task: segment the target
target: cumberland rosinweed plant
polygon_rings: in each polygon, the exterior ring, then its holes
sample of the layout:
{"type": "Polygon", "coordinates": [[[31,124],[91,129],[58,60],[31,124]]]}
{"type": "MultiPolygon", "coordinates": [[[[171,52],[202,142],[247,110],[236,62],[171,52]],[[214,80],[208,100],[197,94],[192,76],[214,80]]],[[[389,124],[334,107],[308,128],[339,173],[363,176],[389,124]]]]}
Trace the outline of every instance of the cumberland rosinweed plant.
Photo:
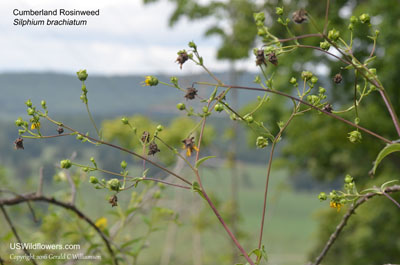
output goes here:
{"type": "MultiPolygon", "coordinates": [[[[37,108],[30,100],[26,101],[28,121],[18,118],[15,123],[19,128],[19,137],[15,142],[16,149],[24,149],[23,139],[36,139],[75,136],[77,140],[110,147],[135,157],[143,163],[142,171],[131,176],[127,169],[127,162],[121,161],[121,172],[112,172],[104,169],[91,157],[90,163],[80,164],[67,159],[60,161],[60,168],[65,169],[76,167],[91,175],[89,179],[96,189],[108,189],[110,193],[109,202],[112,207],[118,206],[118,195],[143,183],[159,182],[160,187],[169,186],[173,188],[184,189],[198,193],[200,200],[205,200],[239,251],[247,264],[255,265],[267,260],[268,249],[263,244],[263,235],[267,204],[268,189],[272,163],[276,146],[291,123],[298,116],[309,112],[313,115],[325,114],[327,118],[336,119],[348,125],[349,129],[347,136],[349,145],[361,144],[366,136],[382,143],[383,150],[378,154],[371,173],[375,174],[376,168],[387,155],[400,151],[400,143],[396,140],[388,139],[371,129],[363,127],[359,114],[359,107],[365,98],[373,93],[380,95],[393,122],[393,128],[400,138],[400,123],[394,107],[378,75],[378,70],[371,67],[375,58],[375,50],[379,33],[370,23],[370,17],[367,13],[351,17],[348,26],[349,35],[329,27],[329,0],[326,4],[325,22],[322,28],[315,23],[311,15],[304,9],[296,10],[289,19],[281,6],[276,8],[277,23],[281,24],[291,37],[283,39],[275,36],[265,24],[265,13],[254,13],[255,24],[263,46],[254,49],[255,64],[260,70],[254,81],[258,86],[238,86],[234,84],[225,84],[207,68],[196,44],[191,41],[187,50],[180,50],[176,61],[181,69],[188,63],[199,65],[215,82],[193,82],[192,86],[187,88],[181,86],[177,77],[171,77],[168,83],[150,75],[145,77],[142,86],[154,86],[163,85],[182,91],[182,99],[176,102],[176,108],[197,121],[186,136],[181,138],[179,144],[171,144],[163,139],[164,125],[157,125],[154,131],[139,131],[140,124],[136,124],[126,117],[121,118],[121,122],[137,140],[139,152],[105,141],[90,112],[85,81],[89,77],[85,69],[77,72],[78,79],[82,82],[82,91],[81,100],[86,106],[89,117],[96,131],[97,137],[76,130],[50,116],[45,100],[41,102],[41,109],[37,108]],[[221,115],[225,113],[233,122],[242,123],[257,135],[254,147],[261,149],[269,147],[269,157],[266,170],[265,192],[259,196],[263,203],[258,237],[254,250],[250,251],[244,249],[221,215],[203,184],[200,169],[204,162],[215,157],[202,155],[207,121],[211,115],[221,115]],[[340,64],[341,70],[354,73],[354,87],[347,92],[353,97],[353,105],[343,109],[336,109],[332,100],[315,73],[305,70],[290,78],[286,84],[294,93],[285,93],[274,85],[275,69],[279,69],[279,58],[288,55],[302,49],[311,49],[329,56],[340,64]],[[270,101],[273,94],[287,98],[292,105],[289,116],[285,121],[276,120],[277,128],[255,118],[254,114],[270,101]],[[253,109],[245,113],[232,107],[226,96],[235,89],[263,92],[263,96],[257,98],[257,103],[253,109]],[[367,58],[358,58],[354,57],[353,32],[356,24],[366,24],[369,28],[372,47],[370,54],[367,58]],[[157,159],[163,146],[165,152],[183,161],[193,174],[184,176],[161,164],[157,159]],[[305,22],[311,23],[315,32],[294,37],[291,28],[294,23],[301,24],[305,22]],[[57,134],[44,135],[40,129],[43,122],[51,122],[56,128],[57,134]],[[151,177],[148,163],[165,173],[164,177],[151,177]],[[320,38],[319,46],[306,45],[301,43],[304,39],[320,38]],[[201,97],[198,92],[205,87],[213,87],[211,94],[206,97],[201,97]],[[109,179],[98,179],[95,175],[96,171],[110,175],[109,179]],[[355,115],[353,122],[342,117],[344,113],[355,115]],[[199,101],[201,105],[200,110],[192,106],[192,101],[199,101]],[[173,177],[178,181],[170,181],[173,177]]],[[[344,208],[348,208],[347,212],[318,257],[312,264],[319,264],[357,207],[376,195],[385,196],[400,208],[399,204],[389,194],[400,190],[400,186],[394,184],[395,180],[384,183],[379,188],[373,187],[360,191],[356,189],[356,181],[344,171],[345,176],[343,190],[332,190],[328,195],[322,191],[318,197],[321,201],[329,200],[329,206],[339,211],[344,208]]],[[[337,73],[330,81],[337,84],[342,81],[342,73],[337,73]]],[[[115,251],[120,255],[124,251],[115,246],[115,251]]],[[[105,222],[101,220],[99,225],[105,222]]]]}

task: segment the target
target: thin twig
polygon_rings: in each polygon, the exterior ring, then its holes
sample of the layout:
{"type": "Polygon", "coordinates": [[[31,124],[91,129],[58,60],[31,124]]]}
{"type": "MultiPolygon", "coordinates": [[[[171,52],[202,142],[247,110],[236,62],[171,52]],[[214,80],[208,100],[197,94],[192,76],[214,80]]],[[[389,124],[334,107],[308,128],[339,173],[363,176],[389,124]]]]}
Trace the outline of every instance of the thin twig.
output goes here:
{"type": "Polygon", "coordinates": [[[323,32],[323,34],[326,34],[327,29],[328,25],[329,9],[330,4],[330,0],[327,0],[326,3],[325,19],[324,27],[323,32]]]}
{"type": "Polygon", "coordinates": [[[369,130],[363,127],[349,121],[339,116],[319,108],[305,101],[277,90],[273,90],[266,88],[247,87],[243,86],[221,85],[221,87],[228,87],[236,89],[250,90],[268,92],[286,97],[301,103],[301,104],[306,105],[325,114],[343,122],[347,124],[357,128],[383,141],[387,143],[392,144],[393,142],[380,135],[369,130]]]}
{"type": "Polygon", "coordinates": [[[377,195],[381,195],[385,193],[389,193],[396,192],[400,191],[400,185],[394,185],[394,186],[386,188],[382,193],[368,193],[366,194],[361,198],[350,208],[349,208],[347,212],[343,217],[341,221],[338,225],[335,230],[331,235],[320,254],[312,265],[316,265],[320,264],[328,252],[330,248],[334,243],[347,223],[347,222],[351,216],[355,213],[355,211],[360,205],[364,203],[369,199],[377,195]]]}
{"type": "MultiPolygon", "coordinates": [[[[4,216],[12,231],[17,240],[21,245],[22,246],[23,244],[21,239],[18,234],[16,229],[8,215],[3,205],[0,205],[0,208],[4,216]]],[[[32,264],[37,265],[36,261],[33,258],[33,257],[28,250],[24,247],[23,246],[23,251],[24,251],[26,255],[30,257],[29,260],[30,260],[32,264]]]]}
{"type": "Polygon", "coordinates": [[[397,201],[384,191],[381,193],[388,198],[390,200],[399,208],[400,208],[400,205],[397,201]]]}
{"type": "Polygon", "coordinates": [[[78,216],[90,225],[100,236],[104,242],[113,261],[114,265],[118,265],[118,261],[116,256],[114,252],[111,247],[110,242],[106,235],[97,227],[93,221],[82,212],[73,205],[60,201],[59,201],[52,197],[38,196],[34,193],[18,196],[10,199],[4,199],[0,200],[0,206],[4,214],[3,206],[5,205],[9,206],[18,204],[29,201],[40,201],[56,205],[72,211],[78,216]]]}
{"type": "Polygon", "coordinates": [[[190,185],[192,185],[189,181],[159,164],[134,152],[122,147],[103,141],[84,134],[79,132],[64,124],[55,121],[50,118],[50,117],[46,116],[47,119],[52,122],[71,131],[95,142],[101,144],[106,145],[124,152],[128,153],[141,159],[146,161],[154,166],[155,166],[175,177],[190,185]]]}

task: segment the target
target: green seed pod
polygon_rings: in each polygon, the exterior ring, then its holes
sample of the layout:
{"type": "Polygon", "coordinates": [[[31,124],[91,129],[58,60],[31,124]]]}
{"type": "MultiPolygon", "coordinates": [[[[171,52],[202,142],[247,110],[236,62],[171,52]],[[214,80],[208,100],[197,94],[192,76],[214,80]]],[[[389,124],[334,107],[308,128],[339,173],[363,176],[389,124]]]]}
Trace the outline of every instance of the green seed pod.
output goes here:
{"type": "Polygon", "coordinates": [[[319,87],[319,92],[320,94],[324,94],[326,91],[326,89],[322,87],[319,87]]]}
{"type": "Polygon", "coordinates": [[[107,183],[108,188],[113,191],[119,191],[120,187],[120,181],[118,179],[114,178],[114,179],[109,180],[107,183]]]}
{"type": "Polygon", "coordinates": [[[126,169],[127,165],[127,163],[124,159],[120,164],[122,169],[126,169]]]}
{"type": "Polygon", "coordinates": [[[353,179],[348,173],[345,177],[345,183],[349,183],[353,182],[353,179]]]}
{"type": "Polygon", "coordinates": [[[257,22],[262,22],[262,25],[265,20],[265,14],[262,12],[258,12],[260,13],[254,13],[254,20],[257,22]]]}
{"type": "Polygon", "coordinates": [[[77,76],[80,81],[85,81],[87,79],[88,75],[86,70],[80,70],[77,72],[77,76]]]}
{"type": "Polygon", "coordinates": [[[129,124],[129,122],[127,118],[125,117],[124,116],[121,120],[121,122],[125,125],[129,124]]]}
{"type": "Polygon", "coordinates": [[[157,131],[159,132],[163,131],[164,127],[162,125],[158,125],[156,128],[157,131]]]}
{"type": "Polygon", "coordinates": [[[256,142],[256,146],[259,148],[265,148],[268,144],[268,139],[262,136],[258,136],[260,137],[257,137],[256,142]]]}
{"type": "Polygon", "coordinates": [[[71,161],[67,159],[65,160],[60,161],[60,167],[66,169],[70,168],[72,165],[71,161]]]}
{"type": "Polygon", "coordinates": [[[94,176],[90,176],[89,182],[92,184],[98,184],[99,182],[99,180],[94,176]]]}
{"type": "Polygon", "coordinates": [[[178,103],[176,106],[178,110],[182,110],[181,111],[186,109],[186,107],[184,103],[178,103]]]}
{"type": "Polygon", "coordinates": [[[41,107],[42,105],[43,109],[46,109],[46,101],[44,100],[41,101],[41,107]]]}
{"type": "Polygon", "coordinates": [[[208,113],[208,107],[207,106],[203,106],[202,109],[203,113],[208,113]]]}
{"type": "Polygon", "coordinates": [[[325,192],[321,192],[318,196],[318,198],[320,201],[324,201],[327,200],[327,196],[325,192]]]}

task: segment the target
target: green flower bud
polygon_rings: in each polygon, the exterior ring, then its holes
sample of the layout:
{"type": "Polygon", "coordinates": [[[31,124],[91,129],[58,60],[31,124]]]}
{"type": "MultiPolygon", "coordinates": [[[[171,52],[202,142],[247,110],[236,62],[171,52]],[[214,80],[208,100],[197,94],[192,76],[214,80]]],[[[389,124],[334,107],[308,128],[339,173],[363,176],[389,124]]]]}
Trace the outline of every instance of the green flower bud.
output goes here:
{"type": "Polygon", "coordinates": [[[254,20],[257,22],[262,22],[262,24],[265,20],[265,14],[262,12],[258,13],[254,13],[254,20]]]}
{"type": "Polygon", "coordinates": [[[163,190],[165,189],[165,184],[159,182],[158,184],[157,184],[160,189],[163,190]]]}
{"type": "Polygon", "coordinates": [[[346,185],[348,185],[348,189],[351,190],[352,190],[354,186],[354,182],[349,183],[346,185]]]}
{"type": "Polygon", "coordinates": [[[46,109],[46,101],[44,100],[42,100],[41,103],[42,108],[45,109],[46,109]]]}
{"type": "Polygon", "coordinates": [[[340,204],[344,205],[345,204],[347,203],[347,200],[343,198],[343,199],[340,200],[340,204]]]}
{"type": "Polygon", "coordinates": [[[313,104],[313,105],[318,103],[320,99],[319,98],[318,96],[314,95],[309,95],[307,98],[308,101],[312,104],[313,104]]]}
{"type": "Polygon", "coordinates": [[[170,82],[176,86],[178,85],[178,78],[176,77],[171,77],[170,80],[170,82]]]}
{"type": "Polygon", "coordinates": [[[88,75],[86,70],[80,70],[77,72],[77,76],[80,81],[85,81],[87,79],[88,75]]]}
{"type": "Polygon", "coordinates": [[[104,188],[100,185],[95,185],[95,189],[101,189],[104,188]]]}
{"type": "Polygon", "coordinates": [[[207,106],[203,106],[202,109],[203,113],[208,113],[208,107],[207,106]]]}
{"type": "Polygon", "coordinates": [[[378,36],[379,36],[380,32],[379,30],[375,30],[375,35],[378,36]]]}
{"type": "Polygon", "coordinates": [[[119,191],[120,187],[120,181],[118,179],[114,178],[114,179],[109,180],[107,183],[108,188],[113,191],[119,191]]]}
{"type": "Polygon", "coordinates": [[[324,201],[327,200],[327,196],[325,192],[321,192],[318,196],[318,198],[320,201],[324,201]]]}
{"type": "Polygon", "coordinates": [[[354,27],[354,24],[350,23],[348,27],[349,30],[352,31],[354,27]]]}
{"type": "Polygon", "coordinates": [[[250,123],[250,124],[254,122],[254,120],[253,116],[249,115],[251,116],[248,116],[245,118],[246,122],[250,123]]]}
{"type": "Polygon", "coordinates": [[[353,179],[348,173],[345,177],[345,183],[349,183],[353,182],[353,179]]]}
{"type": "Polygon", "coordinates": [[[125,125],[129,124],[129,122],[127,118],[125,117],[124,116],[121,120],[121,122],[125,125]]]}
{"type": "Polygon", "coordinates": [[[182,110],[181,111],[186,109],[186,107],[184,103],[178,103],[176,106],[178,110],[182,110]]]}
{"type": "Polygon", "coordinates": [[[154,86],[158,85],[159,82],[157,78],[153,76],[146,76],[144,83],[145,86],[154,86]]]}
{"type": "Polygon", "coordinates": [[[370,23],[370,18],[369,14],[363,13],[365,14],[360,15],[359,18],[361,22],[361,23],[365,24],[366,23],[370,23]]]}
{"type": "Polygon", "coordinates": [[[94,176],[90,176],[89,182],[92,184],[98,184],[99,183],[98,179],[94,176]]]}
{"type": "Polygon", "coordinates": [[[320,48],[326,51],[329,50],[330,46],[331,46],[329,42],[325,41],[324,42],[320,42],[320,48]]]}
{"type": "Polygon", "coordinates": [[[163,131],[164,127],[162,125],[158,125],[156,128],[157,131],[159,132],[163,131]]]}
{"type": "Polygon", "coordinates": [[[71,161],[67,159],[66,160],[62,160],[60,163],[60,167],[66,169],[70,168],[72,165],[71,161]]]}
{"type": "Polygon", "coordinates": [[[95,163],[95,161],[94,157],[91,157],[90,160],[92,163],[95,163]]]}
{"type": "Polygon", "coordinates": [[[83,169],[82,167],[82,171],[87,172],[91,170],[87,167],[84,167],[83,169]]]}
{"type": "Polygon", "coordinates": [[[319,92],[320,94],[324,94],[326,91],[326,89],[322,87],[319,87],[319,92]]]}
{"type": "Polygon", "coordinates": [[[188,44],[189,47],[195,49],[197,49],[197,45],[192,41],[191,40],[188,44]]]}
{"type": "Polygon", "coordinates": [[[85,138],[81,135],[79,133],[76,137],[77,140],[81,140],[81,141],[85,138]]]}
{"type": "Polygon", "coordinates": [[[360,122],[360,118],[358,117],[356,117],[354,121],[354,123],[358,125],[360,122]]]}
{"type": "Polygon", "coordinates": [[[306,81],[310,80],[313,76],[313,73],[309,71],[303,71],[301,75],[302,79],[306,81]]]}
{"type": "Polygon", "coordinates": [[[315,76],[313,76],[311,79],[311,83],[315,84],[316,82],[317,84],[318,78],[315,76]]]}
{"type": "Polygon", "coordinates": [[[162,191],[158,190],[157,191],[153,193],[153,198],[156,199],[160,199],[161,197],[161,192],[162,191]]]}
{"type": "Polygon", "coordinates": [[[216,110],[214,111],[220,112],[224,110],[224,108],[223,104],[218,104],[220,103],[216,104],[214,109],[216,110]]]}
{"type": "Polygon", "coordinates": [[[262,136],[259,136],[258,138],[257,136],[256,143],[257,148],[265,148],[268,144],[268,139],[262,136]]]}
{"type": "Polygon", "coordinates": [[[15,122],[16,126],[19,127],[23,125],[24,124],[24,120],[23,122],[22,118],[19,117],[15,122]]]}
{"type": "Polygon", "coordinates": [[[33,110],[35,109],[29,108],[27,110],[28,115],[32,115],[30,116],[34,115],[35,111],[33,110]]]}
{"type": "Polygon", "coordinates": [[[354,24],[358,22],[358,18],[355,16],[351,16],[350,21],[350,23],[354,24]]]}
{"type": "Polygon", "coordinates": [[[25,103],[27,107],[32,107],[32,103],[30,99],[28,99],[25,103]]]}
{"type": "Polygon", "coordinates": [[[283,15],[283,7],[276,7],[276,14],[279,15],[283,15]]]}
{"type": "Polygon", "coordinates": [[[261,37],[267,35],[267,32],[265,28],[263,26],[262,28],[258,28],[257,33],[257,35],[261,37]]]}
{"type": "Polygon", "coordinates": [[[354,143],[361,142],[362,138],[362,136],[360,132],[356,130],[353,131],[347,134],[349,135],[348,138],[351,143],[354,143]]]}
{"type": "Polygon", "coordinates": [[[122,169],[126,169],[127,165],[127,163],[124,159],[120,164],[122,169]]]}
{"type": "Polygon", "coordinates": [[[295,83],[296,85],[297,81],[295,77],[291,77],[290,81],[289,79],[290,84],[294,85],[295,83]]]}
{"type": "Polygon", "coordinates": [[[329,31],[328,34],[328,38],[333,41],[337,41],[340,36],[340,32],[335,29],[333,29],[329,31]]]}

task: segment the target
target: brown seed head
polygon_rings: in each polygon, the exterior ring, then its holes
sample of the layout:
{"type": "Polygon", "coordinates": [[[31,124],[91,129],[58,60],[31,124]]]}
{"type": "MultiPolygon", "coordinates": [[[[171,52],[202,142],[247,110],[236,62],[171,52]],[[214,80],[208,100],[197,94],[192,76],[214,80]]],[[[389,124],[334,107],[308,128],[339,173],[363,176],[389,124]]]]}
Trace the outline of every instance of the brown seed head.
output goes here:
{"type": "Polygon", "coordinates": [[[110,197],[109,202],[110,203],[112,207],[117,206],[118,206],[118,199],[116,195],[112,195],[114,196],[110,197]]]}
{"type": "Polygon", "coordinates": [[[187,61],[189,57],[186,51],[181,51],[183,52],[180,52],[176,60],[180,66],[180,69],[182,69],[182,65],[187,61]]]}
{"type": "Polygon", "coordinates": [[[14,148],[18,150],[19,149],[24,149],[23,143],[23,139],[20,137],[14,141],[15,146],[14,148]]]}
{"type": "Polygon", "coordinates": [[[151,144],[150,142],[148,155],[153,155],[161,151],[158,148],[157,144],[154,142],[152,142],[151,144]]]}
{"type": "Polygon", "coordinates": [[[187,91],[185,96],[184,96],[188,101],[188,99],[190,100],[194,99],[197,94],[198,90],[194,89],[196,88],[191,87],[186,89],[188,90],[187,91]]]}
{"type": "Polygon", "coordinates": [[[266,65],[266,59],[265,61],[264,50],[262,49],[258,49],[260,50],[257,50],[256,60],[256,64],[257,66],[262,65],[266,65]]]}
{"type": "Polygon", "coordinates": [[[298,10],[294,12],[293,11],[292,17],[293,21],[299,24],[300,24],[305,21],[307,20],[307,12],[303,9],[299,9],[301,10],[298,10]]]}
{"type": "Polygon", "coordinates": [[[273,53],[269,53],[268,56],[268,61],[274,65],[277,66],[278,64],[278,60],[275,54],[276,53],[271,52],[273,53]]]}
{"type": "Polygon", "coordinates": [[[326,104],[323,108],[324,111],[331,113],[333,109],[331,104],[327,103],[329,104],[326,104]]]}
{"type": "Polygon", "coordinates": [[[342,79],[342,75],[339,73],[335,75],[333,79],[333,81],[337,84],[341,83],[342,79]]]}
{"type": "Polygon", "coordinates": [[[150,134],[149,132],[145,131],[144,131],[142,135],[141,140],[143,143],[147,142],[147,143],[149,142],[150,134]]]}

